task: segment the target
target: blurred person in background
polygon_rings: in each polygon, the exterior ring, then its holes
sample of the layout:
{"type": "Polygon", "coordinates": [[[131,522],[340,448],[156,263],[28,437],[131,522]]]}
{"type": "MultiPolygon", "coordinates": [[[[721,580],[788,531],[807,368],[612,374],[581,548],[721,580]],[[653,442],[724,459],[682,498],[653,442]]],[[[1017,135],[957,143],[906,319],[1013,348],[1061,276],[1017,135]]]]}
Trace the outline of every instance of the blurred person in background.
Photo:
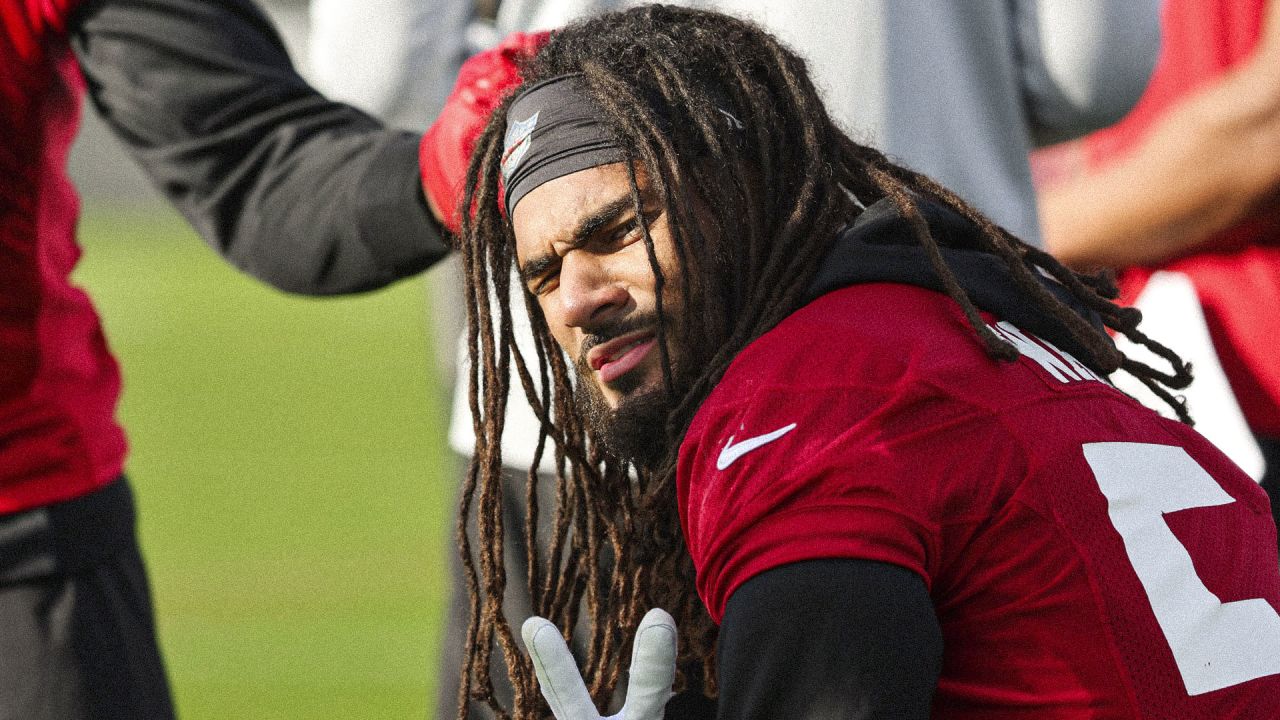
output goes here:
{"type": "Polygon", "coordinates": [[[1042,179],[1041,210],[1047,247],[1067,264],[1081,269],[1118,269],[1123,300],[1142,308],[1148,326],[1194,365],[1197,377],[1186,396],[1198,429],[1225,450],[1270,493],[1274,513],[1280,509],[1280,361],[1274,353],[1280,342],[1280,31],[1280,2],[1261,0],[1165,0],[1163,48],[1150,87],[1131,114],[1115,126],[1036,158],[1042,179]]]}
{"type": "Polygon", "coordinates": [[[135,537],[133,497],[122,473],[127,443],[114,415],[121,381],[90,300],[68,280],[79,253],[75,239],[79,202],[66,173],[67,157],[77,129],[84,84],[68,41],[78,3],[22,1],[0,6],[0,81],[3,136],[0,144],[0,338],[0,717],[6,720],[96,718],[172,718],[173,710],[155,633],[147,581],[135,537]]]}
{"type": "Polygon", "coordinates": [[[65,166],[87,88],[103,117],[164,192],[223,257],[252,274],[288,291],[327,294],[368,290],[420,271],[445,253],[438,226],[423,198],[417,163],[418,133],[392,131],[359,110],[323,98],[297,75],[272,25],[250,0],[8,0],[0,6],[0,119],[0,469],[0,717],[5,720],[152,719],[173,718],[172,702],[156,640],[149,589],[135,534],[134,502],[123,470],[128,444],[115,416],[121,378],[91,300],[69,280],[80,253],[75,237],[79,203],[65,166]]]}
{"type": "MultiPolygon", "coordinates": [[[[1027,0],[1012,3],[926,4],[868,0],[815,0],[772,4],[757,0],[691,0],[674,4],[717,10],[755,19],[802,54],[835,119],[859,139],[909,167],[935,177],[1011,232],[1038,246],[1040,237],[1028,155],[1034,147],[1083,135],[1119,119],[1141,95],[1156,59],[1159,32],[1157,0],[1097,0],[1069,4],[1027,0]]],[[[553,29],[581,16],[642,4],[625,0],[502,0],[492,11],[468,0],[378,0],[370,3],[312,0],[311,57],[318,87],[397,123],[439,106],[446,94],[435,59],[458,58],[511,32],[553,29]]],[[[458,702],[447,689],[458,685],[468,613],[464,584],[458,579],[439,685],[438,717],[455,716],[458,702]]],[[[509,404],[503,462],[509,468],[528,468],[533,457],[539,423],[524,402],[509,404]]],[[[464,371],[456,385],[449,444],[462,456],[472,456],[475,445],[464,371]]],[[[460,333],[461,318],[456,300],[456,270],[434,292],[433,316],[441,323],[436,338],[460,333]]],[[[523,470],[511,470],[504,520],[508,527],[524,527],[523,470]]],[[[508,87],[494,78],[515,76],[481,75],[484,85],[459,85],[445,107],[478,95],[498,98],[508,87]]],[[[529,598],[521,582],[507,587],[506,612],[512,618],[529,614],[529,598]]],[[[511,533],[505,561],[515,578],[526,561],[522,538],[511,533]]],[[[519,312],[514,320],[518,337],[529,338],[528,319],[519,312]]]]}

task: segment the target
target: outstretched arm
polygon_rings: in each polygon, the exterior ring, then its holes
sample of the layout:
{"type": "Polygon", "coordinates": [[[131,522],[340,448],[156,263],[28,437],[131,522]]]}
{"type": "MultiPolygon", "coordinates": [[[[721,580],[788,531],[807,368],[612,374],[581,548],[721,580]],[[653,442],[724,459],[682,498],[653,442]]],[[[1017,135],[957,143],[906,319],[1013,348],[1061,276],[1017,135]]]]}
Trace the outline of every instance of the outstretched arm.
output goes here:
{"type": "Polygon", "coordinates": [[[1129,156],[1096,173],[1073,178],[1040,190],[1040,212],[1047,248],[1069,265],[1082,268],[1119,267],[1159,263],[1191,251],[1220,233],[1280,200],[1280,55],[1280,2],[1271,2],[1258,46],[1249,60],[1196,94],[1191,95],[1162,116],[1129,156]]]}
{"type": "Polygon", "coordinates": [[[239,268],[286,291],[313,294],[349,293],[376,288],[426,268],[447,251],[421,192],[416,133],[393,131],[355,108],[325,99],[296,73],[281,41],[265,16],[251,0],[99,0],[85,4],[73,30],[73,41],[94,102],[104,119],[155,183],[214,248],[239,268]]]}

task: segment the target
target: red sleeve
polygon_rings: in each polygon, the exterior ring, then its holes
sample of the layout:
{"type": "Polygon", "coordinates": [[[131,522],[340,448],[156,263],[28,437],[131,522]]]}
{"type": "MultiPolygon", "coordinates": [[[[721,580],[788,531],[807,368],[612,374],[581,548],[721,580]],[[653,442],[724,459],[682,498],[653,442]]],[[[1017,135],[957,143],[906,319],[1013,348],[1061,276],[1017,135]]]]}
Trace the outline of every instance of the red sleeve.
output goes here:
{"type": "Polygon", "coordinates": [[[940,567],[942,523],[989,512],[997,497],[1026,474],[1020,451],[988,413],[952,398],[926,383],[903,383],[895,387],[835,388],[809,385],[750,392],[743,402],[705,405],[689,432],[681,452],[681,504],[688,546],[698,571],[698,592],[717,623],[731,595],[742,583],[767,570],[795,562],[827,558],[861,559],[891,563],[915,572],[930,586],[940,567]],[[777,432],[795,422],[794,429],[725,463],[742,443],[777,432]]]}
{"type": "Polygon", "coordinates": [[[65,33],[68,28],[68,21],[72,13],[82,4],[83,0],[20,0],[20,3],[28,8],[27,12],[34,20],[41,32],[65,33]]]}
{"type": "Polygon", "coordinates": [[[50,37],[64,34],[68,31],[69,18],[83,0],[6,0],[0,3],[0,21],[3,25],[5,37],[17,57],[28,62],[41,61],[42,49],[50,37]]]}

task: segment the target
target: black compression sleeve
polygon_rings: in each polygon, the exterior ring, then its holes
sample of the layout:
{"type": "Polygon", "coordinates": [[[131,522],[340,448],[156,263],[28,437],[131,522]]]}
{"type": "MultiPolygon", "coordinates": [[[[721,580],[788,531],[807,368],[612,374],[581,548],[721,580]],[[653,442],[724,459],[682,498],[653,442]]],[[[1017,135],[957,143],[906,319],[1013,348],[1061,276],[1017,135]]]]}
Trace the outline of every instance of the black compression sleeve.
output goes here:
{"type": "Polygon", "coordinates": [[[151,178],[212,246],[238,267],[284,290],[312,294],[344,293],[371,289],[424,269],[448,251],[420,192],[416,134],[389,129],[355,108],[323,98],[296,73],[278,35],[260,10],[249,0],[97,0],[78,14],[72,39],[96,108],[151,178]]]}
{"type": "Polygon", "coordinates": [[[719,688],[718,718],[722,720],[830,720],[871,719],[926,720],[941,666],[942,642],[940,629],[924,581],[915,573],[890,564],[857,560],[817,560],[793,564],[770,570],[747,581],[731,595],[722,623],[718,648],[719,688]]]}

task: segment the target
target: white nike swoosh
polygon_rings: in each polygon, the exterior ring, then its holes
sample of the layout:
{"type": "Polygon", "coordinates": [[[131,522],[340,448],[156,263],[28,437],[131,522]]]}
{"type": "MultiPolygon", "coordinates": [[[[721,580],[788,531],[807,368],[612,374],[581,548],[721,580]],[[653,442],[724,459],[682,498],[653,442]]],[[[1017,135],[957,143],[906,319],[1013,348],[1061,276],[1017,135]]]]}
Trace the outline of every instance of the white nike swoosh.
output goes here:
{"type": "Polygon", "coordinates": [[[734,436],[731,436],[719,455],[716,464],[717,470],[724,470],[741,457],[747,453],[773,441],[778,439],[797,427],[796,422],[763,435],[746,439],[734,445],[734,436]]]}

